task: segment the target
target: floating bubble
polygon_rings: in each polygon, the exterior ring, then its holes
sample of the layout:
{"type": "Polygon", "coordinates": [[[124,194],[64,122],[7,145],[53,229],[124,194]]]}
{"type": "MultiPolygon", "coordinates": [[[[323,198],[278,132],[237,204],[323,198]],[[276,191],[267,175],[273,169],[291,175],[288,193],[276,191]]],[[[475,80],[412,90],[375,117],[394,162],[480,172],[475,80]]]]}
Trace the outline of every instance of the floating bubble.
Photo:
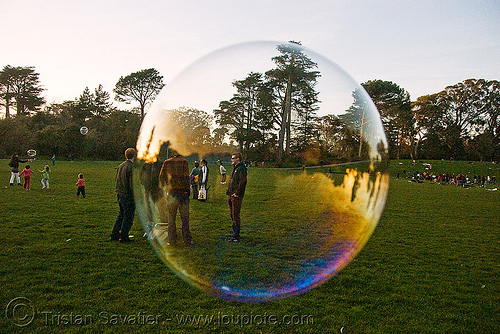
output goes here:
{"type": "Polygon", "coordinates": [[[83,135],[86,135],[88,132],[88,128],[86,126],[82,126],[80,129],[80,133],[83,135]]]}
{"type": "Polygon", "coordinates": [[[161,91],[144,119],[137,142],[137,158],[134,169],[134,193],[139,215],[147,236],[160,258],[179,276],[192,285],[221,298],[240,301],[263,302],[297,295],[320,285],[342,270],[361,250],[374,230],[383,210],[388,190],[387,143],[378,111],[365,90],[333,62],[295,43],[254,42],[231,46],[214,52],[200,59],[185,70],[161,91]],[[172,197],[176,175],[162,173],[163,162],[178,153],[189,161],[189,172],[195,161],[208,160],[210,170],[206,203],[190,199],[189,224],[193,245],[184,245],[179,212],[176,219],[177,244],[169,243],[169,211],[177,200],[172,197]],[[227,241],[232,229],[225,184],[220,179],[218,159],[226,166],[229,183],[231,172],[231,153],[241,151],[244,160],[253,161],[248,169],[246,190],[241,209],[241,240],[236,242],[227,241]]]}
{"type": "Polygon", "coordinates": [[[36,150],[32,149],[30,149],[27,151],[27,155],[31,157],[35,157],[37,154],[36,150]]]}

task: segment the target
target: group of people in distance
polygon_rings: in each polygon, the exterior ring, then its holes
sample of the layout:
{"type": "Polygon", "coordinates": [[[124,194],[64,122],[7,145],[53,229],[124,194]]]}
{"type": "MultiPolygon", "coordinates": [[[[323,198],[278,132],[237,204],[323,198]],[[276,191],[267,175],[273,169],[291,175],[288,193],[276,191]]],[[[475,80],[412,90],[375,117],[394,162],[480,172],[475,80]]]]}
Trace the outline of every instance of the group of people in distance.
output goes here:
{"type": "MultiPolygon", "coordinates": [[[[197,161],[193,169],[190,173],[188,160],[179,155],[166,160],[162,163],[158,161],[144,164],[141,171],[141,181],[144,187],[149,218],[154,221],[153,213],[154,209],[149,206],[149,198],[158,209],[160,216],[160,222],[155,224],[154,232],[159,239],[171,246],[176,246],[178,238],[176,224],[176,217],[179,212],[182,224],[181,228],[183,241],[186,246],[193,245],[192,237],[189,226],[189,217],[190,195],[195,199],[200,199],[200,190],[207,190],[209,172],[208,163],[205,159],[201,160],[201,169],[197,161]]],[[[132,147],[125,151],[126,161],[119,165],[116,174],[116,191],[119,207],[119,213],[113,226],[110,239],[125,242],[130,242],[129,232],[133,222],[135,210],[135,204],[133,194],[133,165],[136,152],[132,147]]],[[[237,243],[240,239],[240,227],[241,223],[240,212],[247,182],[247,168],[242,162],[241,153],[233,153],[231,157],[231,163],[234,168],[228,183],[227,191],[229,211],[232,223],[232,232],[228,240],[237,243]]],[[[225,169],[220,168],[221,174],[225,169]]],[[[222,180],[225,184],[225,176],[222,180]]]]}
{"type": "MultiPolygon", "coordinates": [[[[455,174],[445,173],[439,174],[435,174],[432,172],[423,171],[422,173],[418,172],[411,173],[410,171],[404,170],[403,173],[407,179],[410,179],[411,181],[420,183],[424,181],[429,181],[436,182],[440,184],[447,184],[460,186],[465,187],[475,185],[483,188],[487,185],[496,185],[496,176],[484,175],[478,175],[470,176],[467,174],[461,174],[463,173],[455,174]]],[[[400,177],[399,171],[395,177],[398,178],[400,177]]]]}
{"type": "MultiPolygon", "coordinates": [[[[23,185],[24,190],[30,190],[30,186],[31,176],[34,172],[29,164],[20,172],[19,171],[19,164],[29,162],[35,159],[20,159],[16,151],[11,157],[9,164],[11,168],[10,186],[14,185],[15,180],[19,186],[23,185]],[[21,185],[21,176],[24,176],[24,181],[21,185]]],[[[50,189],[50,175],[51,171],[49,165],[45,165],[42,170],[38,170],[42,174],[41,179],[42,189],[50,189]]],[[[83,178],[83,174],[79,173],[78,180],[75,186],[77,186],[77,198],[81,193],[84,199],[85,197],[85,181],[83,178]]],[[[52,164],[55,165],[55,154],[52,158],[52,164]]]]}
{"type": "MultiPolygon", "coordinates": [[[[10,186],[14,185],[15,180],[19,186],[23,185],[24,190],[30,190],[30,184],[31,176],[34,172],[30,165],[26,165],[24,169],[19,173],[19,164],[28,162],[34,159],[26,159],[24,160],[20,159],[17,152],[11,155],[11,159],[9,163],[9,167],[11,167],[11,171],[10,186]],[[21,184],[21,176],[24,176],[24,180],[23,184],[21,184]]],[[[49,188],[50,173],[50,169],[47,164],[43,169],[39,171],[42,175],[41,184],[42,182],[42,189],[49,188]]]]}

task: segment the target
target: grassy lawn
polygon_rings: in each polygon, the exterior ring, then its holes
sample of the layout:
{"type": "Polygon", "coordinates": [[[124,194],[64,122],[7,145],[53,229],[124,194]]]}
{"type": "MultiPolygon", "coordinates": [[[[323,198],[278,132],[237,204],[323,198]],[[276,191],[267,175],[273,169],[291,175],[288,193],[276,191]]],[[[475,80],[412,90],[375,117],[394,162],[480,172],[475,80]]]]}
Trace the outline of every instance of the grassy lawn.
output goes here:
{"type": "MultiPolygon", "coordinates": [[[[135,241],[129,244],[110,242],[108,237],[117,213],[113,179],[118,162],[58,162],[52,167],[50,189],[41,189],[38,172],[47,161],[33,161],[32,191],[24,191],[21,187],[8,185],[10,174],[7,160],[2,160],[0,195],[0,273],[2,315],[0,319],[0,333],[160,332],[165,333],[232,333],[498,333],[500,329],[500,194],[491,190],[499,185],[465,188],[428,182],[413,183],[404,178],[394,179],[398,170],[424,171],[422,164],[412,165],[410,161],[391,161],[391,179],[386,208],[372,236],[360,254],[341,272],[323,285],[296,297],[265,303],[244,303],[222,300],[191,287],[168,269],[142,235],[142,228],[137,218],[132,228],[135,241]],[[14,325],[4,312],[10,301],[18,297],[29,298],[15,310],[20,322],[33,306],[35,313],[33,321],[23,328],[14,325]],[[85,174],[87,198],[76,198],[76,181],[79,172],[85,174]]],[[[230,233],[229,210],[210,210],[215,205],[224,205],[224,187],[218,183],[217,169],[213,165],[211,197],[207,203],[191,202],[192,220],[208,222],[203,229],[215,238],[230,233]]],[[[242,229],[254,222],[263,220],[259,208],[268,195],[262,190],[270,170],[251,168],[248,173],[255,187],[248,187],[242,211],[242,229]]],[[[434,161],[432,171],[436,173],[465,173],[500,176],[499,164],[434,161]]],[[[236,246],[258,248],[264,253],[266,240],[248,239],[236,246]]],[[[265,277],[273,274],[273,267],[264,275],[264,268],[256,263],[255,268],[265,277]]],[[[194,242],[202,230],[193,223],[192,230],[194,242]]],[[[294,207],[277,207],[276,211],[289,212],[294,207]]]]}

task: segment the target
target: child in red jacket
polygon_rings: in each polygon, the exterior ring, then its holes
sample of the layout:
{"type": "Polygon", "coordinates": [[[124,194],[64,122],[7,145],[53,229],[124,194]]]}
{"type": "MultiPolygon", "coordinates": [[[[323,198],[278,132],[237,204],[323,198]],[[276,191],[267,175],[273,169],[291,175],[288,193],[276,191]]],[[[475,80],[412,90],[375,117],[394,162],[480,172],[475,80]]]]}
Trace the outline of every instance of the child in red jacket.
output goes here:
{"type": "Polygon", "coordinates": [[[76,197],[77,196],[78,198],[81,193],[83,198],[87,197],[86,196],[85,191],[85,182],[84,177],[82,173],[81,173],[77,176],[79,177],[77,183],[76,182],[75,186],[78,186],[76,197]]]}

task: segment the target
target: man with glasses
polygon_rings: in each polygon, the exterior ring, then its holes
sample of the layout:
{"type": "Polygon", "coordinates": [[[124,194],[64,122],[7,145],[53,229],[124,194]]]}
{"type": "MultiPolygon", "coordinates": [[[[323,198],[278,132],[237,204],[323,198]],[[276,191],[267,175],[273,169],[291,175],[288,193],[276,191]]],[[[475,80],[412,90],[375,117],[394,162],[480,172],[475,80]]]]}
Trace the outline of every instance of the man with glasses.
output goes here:
{"type": "Polygon", "coordinates": [[[240,239],[240,211],[245,191],[247,180],[247,170],[245,166],[241,161],[242,157],[241,153],[233,153],[231,159],[232,166],[234,167],[228,184],[228,188],[226,193],[228,196],[228,201],[232,223],[233,232],[230,237],[229,240],[233,242],[238,242],[240,239]]]}

